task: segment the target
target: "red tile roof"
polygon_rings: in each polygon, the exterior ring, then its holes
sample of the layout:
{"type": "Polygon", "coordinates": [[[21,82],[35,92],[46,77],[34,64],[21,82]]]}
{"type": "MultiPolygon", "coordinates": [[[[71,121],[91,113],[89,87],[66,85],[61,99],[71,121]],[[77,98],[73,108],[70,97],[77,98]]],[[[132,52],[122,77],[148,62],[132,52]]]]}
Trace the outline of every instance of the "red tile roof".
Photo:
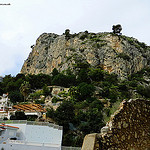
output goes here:
{"type": "Polygon", "coordinates": [[[18,110],[29,111],[34,112],[32,111],[37,112],[45,112],[47,111],[43,108],[44,107],[39,104],[23,104],[21,105],[14,105],[13,108],[18,110]]]}
{"type": "Polygon", "coordinates": [[[2,125],[1,123],[0,128],[3,128],[7,127],[19,129],[19,127],[12,126],[3,124],[2,125]]]}

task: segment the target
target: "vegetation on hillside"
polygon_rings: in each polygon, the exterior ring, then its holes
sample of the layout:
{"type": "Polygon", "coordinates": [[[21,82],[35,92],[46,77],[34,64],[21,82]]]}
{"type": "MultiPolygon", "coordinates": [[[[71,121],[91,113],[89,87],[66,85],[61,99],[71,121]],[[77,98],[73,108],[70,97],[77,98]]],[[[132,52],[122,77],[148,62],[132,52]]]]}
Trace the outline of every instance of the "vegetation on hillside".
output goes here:
{"type": "MultiPolygon", "coordinates": [[[[124,80],[119,79],[116,74],[110,74],[99,67],[92,68],[88,65],[81,64],[76,66],[78,68],[74,73],[69,69],[60,73],[56,68],[50,75],[41,74],[35,75],[29,75],[19,74],[14,77],[10,75],[6,75],[0,83],[0,96],[4,93],[8,93],[10,99],[14,104],[20,102],[24,102],[44,103],[44,99],[39,99],[41,95],[47,96],[51,96],[51,89],[47,86],[56,85],[70,88],[69,89],[69,93],[64,93],[64,98],[61,103],[59,107],[54,111],[52,107],[47,110],[47,117],[51,118],[54,122],[62,126],[63,126],[63,145],[74,146],[81,146],[83,138],[87,134],[95,132],[100,132],[100,130],[105,124],[108,120],[110,116],[117,108],[120,102],[125,99],[126,100],[139,97],[146,98],[150,98],[150,81],[148,80],[150,76],[150,68],[146,68],[134,74],[128,76],[128,79],[124,80]]],[[[53,101],[55,102],[59,100],[59,98],[54,98],[53,101]]]]}

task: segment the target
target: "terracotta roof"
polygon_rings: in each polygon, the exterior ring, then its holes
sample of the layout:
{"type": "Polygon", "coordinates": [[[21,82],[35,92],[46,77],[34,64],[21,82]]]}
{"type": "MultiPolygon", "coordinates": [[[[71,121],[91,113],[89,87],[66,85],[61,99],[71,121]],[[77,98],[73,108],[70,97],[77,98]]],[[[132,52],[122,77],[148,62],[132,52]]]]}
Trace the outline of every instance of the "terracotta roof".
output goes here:
{"type": "Polygon", "coordinates": [[[27,111],[31,111],[34,112],[32,111],[37,112],[45,112],[47,111],[43,108],[44,107],[39,104],[23,104],[21,105],[14,105],[13,108],[19,110],[27,111]]]}
{"type": "Polygon", "coordinates": [[[3,124],[1,124],[0,127],[1,128],[7,127],[19,129],[19,127],[12,126],[3,124]]]}

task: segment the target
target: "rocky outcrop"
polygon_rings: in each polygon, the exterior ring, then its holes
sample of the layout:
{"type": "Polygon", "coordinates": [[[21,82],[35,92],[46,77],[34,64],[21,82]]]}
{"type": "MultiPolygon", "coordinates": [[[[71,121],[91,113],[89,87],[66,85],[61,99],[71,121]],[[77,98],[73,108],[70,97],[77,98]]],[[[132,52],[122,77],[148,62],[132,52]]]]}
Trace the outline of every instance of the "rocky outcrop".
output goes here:
{"type": "Polygon", "coordinates": [[[50,74],[55,67],[60,71],[66,70],[68,67],[74,69],[77,63],[89,63],[90,65],[95,67],[100,66],[104,69],[111,73],[116,73],[120,77],[124,78],[128,75],[132,73],[136,72],[149,65],[150,61],[150,47],[145,45],[144,43],[139,43],[136,39],[128,37],[121,35],[116,35],[112,33],[99,33],[95,34],[95,33],[82,32],[77,34],[72,35],[68,38],[66,38],[65,34],[61,35],[57,35],[52,33],[43,33],[37,40],[35,46],[32,46],[32,51],[29,55],[28,59],[25,62],[21,70],[21,73],[28,74],[40,74],[38,73],[50,74]]]}
{"type": "MultiPolygon", "coordinates": [[[[116,150],[114,149],[121,150],[146,150],[150,149],[150,101],[148,100],[138,99],[134,99],[136,100],[123,101],[120,106],[120,107],[111,118],[107,125],[101,129],[101,133],[99,134],[93,134],[95,138],[93,138],[95,142],[93,148],[89,150],[98,150],[96,149],[103,150],[116,150]],[[98,142],[99,142],[99,146],[96,146],[98,142]]],[[[83,148],[87,146],[84,144],[88,143],[85,141],[83,144],[83,145],[82,150],[86,150],[83,148]]]]}

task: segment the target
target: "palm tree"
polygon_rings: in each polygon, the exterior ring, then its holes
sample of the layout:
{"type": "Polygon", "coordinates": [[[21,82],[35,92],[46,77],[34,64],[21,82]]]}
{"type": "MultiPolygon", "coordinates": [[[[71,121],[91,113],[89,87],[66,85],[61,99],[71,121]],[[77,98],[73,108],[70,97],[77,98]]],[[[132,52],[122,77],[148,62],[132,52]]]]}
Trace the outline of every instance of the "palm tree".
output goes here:
{"type": "Polygon", "coordinates": [[[29,83],[30,82],[25,81],[21,84],[20,89],[20,91],[24,98],[24,103],[27,98],[30,92],[30,87],[31,87],[29,83]]]}

